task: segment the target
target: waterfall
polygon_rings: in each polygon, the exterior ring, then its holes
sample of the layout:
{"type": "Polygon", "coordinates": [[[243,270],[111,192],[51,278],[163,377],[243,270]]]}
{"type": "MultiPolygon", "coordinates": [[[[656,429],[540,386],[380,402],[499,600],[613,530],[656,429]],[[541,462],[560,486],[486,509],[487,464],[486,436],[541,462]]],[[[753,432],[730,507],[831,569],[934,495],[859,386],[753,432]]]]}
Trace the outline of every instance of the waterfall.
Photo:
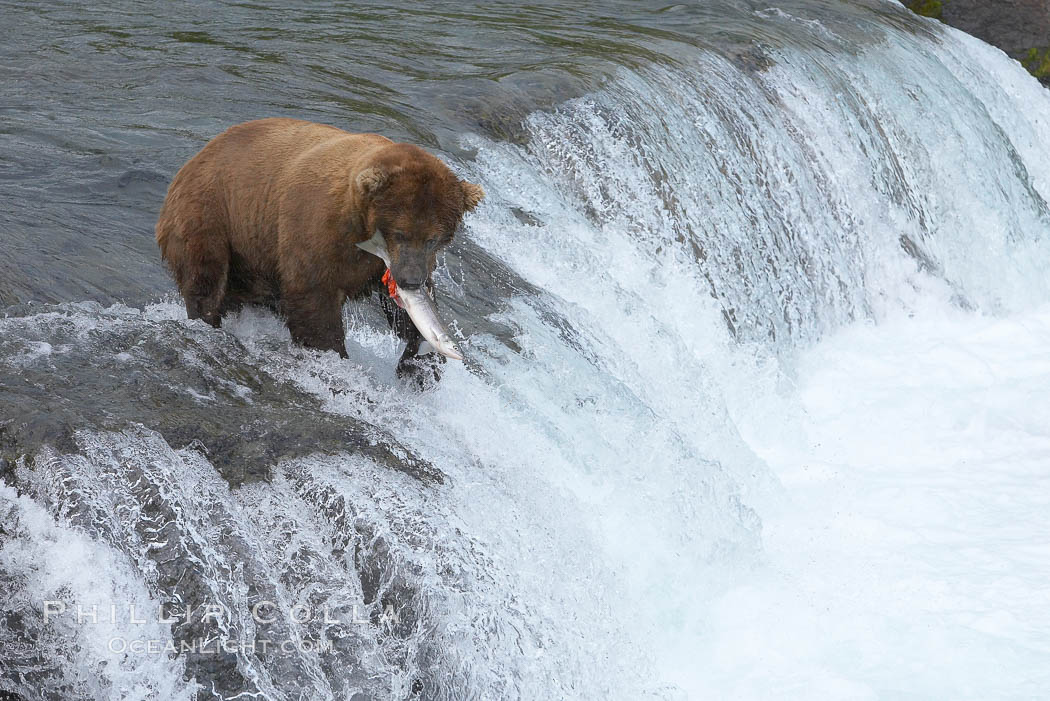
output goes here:
{"type": "Polygon", "coordinates": [[[489,194],[437,271],[436,285],[468,361],[447,364],[441,385],[420,395],[398,384],[392,370],[401,349],[373,309],[347,307],[349,361],[293,347],[281,320],[252,308],[226,320],[222,333],[192,321],[172,299],[139,308],[81,303],[17,308],[0,320],[2,399],[40,410],[39,432],[11,439],[35,444],[0,469],[0,598],[15,623],[2,630],[4,683],[33,698],[508,699],[682,699],[697,694],[683,673],[715,597],[764,563],[761,519],[782,489],[740,425],[779,421],[791,398],[798,357],[838,329],[931,310],[975,310],[994,317],[1050,302],[1050,141],[1050,95],[1002,53],[957,32],[881,24],[859,45],[818,21],[762,9],[754,22],[792,29],[795,42],[762,44],[744,56],[676,44],[662,61],[621,68],[596,91],[527,116],[512,142],[464,133],[458,172],[482,184],[489,194]],[[222,653],[128,654],[132,640],[232,642],[222,653]],[[245,416],[242,435],[228,432],[209,417],[230,412],[245,416]],[[242,645],[263,639],[293,643],[267,652],[242,645]],[[141,408],[121,412],[111,407],[119,396],[141,408]],[[251,614],[261,601],[276,613],[259,620],[251,614]]]}

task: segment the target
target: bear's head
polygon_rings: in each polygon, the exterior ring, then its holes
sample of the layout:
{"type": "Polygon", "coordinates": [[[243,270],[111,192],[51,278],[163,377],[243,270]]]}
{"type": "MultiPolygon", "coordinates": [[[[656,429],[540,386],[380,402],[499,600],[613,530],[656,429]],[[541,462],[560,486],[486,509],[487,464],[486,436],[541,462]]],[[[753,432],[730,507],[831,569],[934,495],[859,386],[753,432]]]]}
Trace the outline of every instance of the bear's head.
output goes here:
{"type": "Polygon", "coordinates": [[[377,231],[382,232],[390,257],[391,272],[398,285],[407,289],[417,289],[428,279],[435,266],[437,253],[451,242],[464,214],[477,206],[485,194],[480,186],[461,180],[440,160],[417,146],[406,144],[393,144],[382,149],[367,168],[357,174],[354,185],[359,191],[365,230],[369,238],[377,231]]]}

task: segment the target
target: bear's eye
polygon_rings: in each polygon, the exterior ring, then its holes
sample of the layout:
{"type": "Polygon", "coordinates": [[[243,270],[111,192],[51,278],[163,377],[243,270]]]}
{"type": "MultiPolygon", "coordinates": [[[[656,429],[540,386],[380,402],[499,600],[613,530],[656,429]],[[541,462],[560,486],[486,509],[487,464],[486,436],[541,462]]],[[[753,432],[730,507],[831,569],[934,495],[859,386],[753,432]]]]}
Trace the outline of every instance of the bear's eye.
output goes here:
{"type": "Polygon", "coordinates": [[[449,236],[437,236],[439,237],[426,239],[426,248],[430,251],[446,246],[453,241],[453,237],[449,236]]]}

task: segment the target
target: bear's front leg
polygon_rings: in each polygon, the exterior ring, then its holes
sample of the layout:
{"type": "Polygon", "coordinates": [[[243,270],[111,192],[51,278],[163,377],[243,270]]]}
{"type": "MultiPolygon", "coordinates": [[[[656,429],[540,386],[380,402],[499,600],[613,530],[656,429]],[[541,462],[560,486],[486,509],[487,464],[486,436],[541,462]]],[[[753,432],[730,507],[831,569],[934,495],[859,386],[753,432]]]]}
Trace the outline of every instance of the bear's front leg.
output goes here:
{"type": "MultiPolygon", "coordinates": [[[[420,390],[441,380],[441,367],[446,361],[445,357],[435,351],[418,356],[419,347],[425,341],[406,311],[390,298],[385,286],[379,286],[380,302],[389,324],[399,338],[406,342],[406,346],[397,364],[396,371],[398,377],[415,383],[420,390]]],[[[433,296],[433,283],[429,279],[426,284],[428,292],[433,296]]]]}
{"type": "Polygon", "coordinates": [[[343,359],[348,357],[345,345],[345,335],[342,317],[342,307],[345,297],[341,292],[321,290],[312,290],[308,292],[285,291],[282,296],[282,306],[286,322],[294,342],[310,348],[336,351],[343,359]]]}

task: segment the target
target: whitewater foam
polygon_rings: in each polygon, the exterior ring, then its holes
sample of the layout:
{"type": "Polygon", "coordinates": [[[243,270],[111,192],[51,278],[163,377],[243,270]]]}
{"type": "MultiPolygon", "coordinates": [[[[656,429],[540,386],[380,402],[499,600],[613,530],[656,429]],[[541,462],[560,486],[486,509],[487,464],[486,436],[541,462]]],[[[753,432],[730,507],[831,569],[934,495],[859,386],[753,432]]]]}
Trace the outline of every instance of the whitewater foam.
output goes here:
{"type": "Polygon", "coordinates": [[[720,597],[693,630],[694,665],[687,685],[696,697],[825,699],[928,698],[1039,698],[1050,682],[1050,594],[1044,584],[1050,576],[1050,415],[1044,398],[1050,387],[1050,311],[1047,307],[1001,319],[949,313],[846,328],[805,353],[798,367],[796,433],[770,439],[764,427],[743,428],[752,445],[785,485],[784,502],[763,508],[765,566],[720,597]]]}

